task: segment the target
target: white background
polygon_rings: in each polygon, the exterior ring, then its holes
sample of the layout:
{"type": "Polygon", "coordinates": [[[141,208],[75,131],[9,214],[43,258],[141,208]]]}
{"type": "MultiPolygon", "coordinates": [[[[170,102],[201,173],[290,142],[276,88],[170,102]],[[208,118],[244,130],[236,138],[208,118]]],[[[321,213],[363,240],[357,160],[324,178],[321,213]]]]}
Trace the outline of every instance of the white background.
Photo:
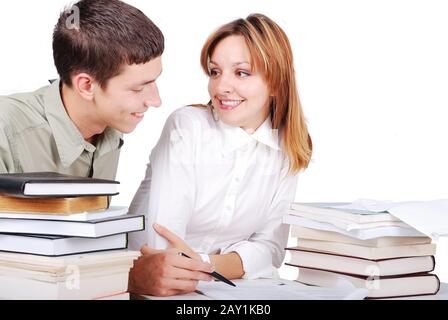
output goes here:
{"type": "MultiPolygon", "coordinates": [[[[142,10],[161,28],[166,38],[166,50],[163,56],[163,74],[158,82],[163,103],[161,109],[151,110],[135,132],[127,136],[121,157],[117,179],[121,182],[121,194],[114,200],[114,204],[128,205],[142,178],[150,151],[156,142],[166,117],[177,108],[190,103],[208,102],[207,81],[200,68],[199,61],[200,49],[207,36],[220,25],[253,12],[265,13],[284,28],[293,46],[300,96],[314,144],[313,164],[300,177],[296,201],[352,201],[358,198],[402,201],[447,198],[448,164],[447,138],[448,134],[448,2],[431,0],[409,1],[390,0],[288,1],[283,0],[167,1],[129,0],[128,2],[142,10]]],[[[53,28],[60,12],[68,2],[64,0],[40,1],[20,0],[0,3],[0,27],[1,37],[0,60],[0,94],[34,90],[47,84],[47,80],[57,77],[52,58],[51,39],[53,28]]],[[[438,247],[436,272],[442,281],[448,281],[448,241],[442,240],[438,247]]],[[[283,266],[282,275],[288,278],[295,278],[295,270],[283,266]]]]}

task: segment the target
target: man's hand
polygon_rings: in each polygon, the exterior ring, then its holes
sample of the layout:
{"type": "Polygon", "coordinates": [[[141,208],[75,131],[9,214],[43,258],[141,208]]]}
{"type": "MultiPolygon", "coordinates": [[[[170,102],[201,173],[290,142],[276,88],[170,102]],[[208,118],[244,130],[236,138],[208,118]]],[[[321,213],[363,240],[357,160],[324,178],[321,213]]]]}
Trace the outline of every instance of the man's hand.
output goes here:
{"type": "Polygon", "coordinates": [[[168,241],[169,245],[168,244],[168,249],[174,249],[179,253],[183,252],[193,259],[201,261],[201,259],[199,255],[191,249],[185,241],[172,232],[166,228],[158,224],[154,224],[154,229],[159,235],[163,237],[168,241]]]}
{"type": "Polygon", "coordinates": [[[214,267],[207,263],[201,261],[199,257],[184,241],[164,227],[158,226],[153,227],[159,234],[167,239],[171,246],[166,250],[156,250],[144,245],[141,250],[142,255],[134,264],[129,276],[129,290],[131,293],[152,295],[157,296],[167,296],[192,292],[196,289],[197,284],[199,280],[206,281],[212,280],[211,276],[204,272],[214,272],[214,267]],[[180,256],[178,252],[183,252],[192,257],[193,259],[180,256]]]}

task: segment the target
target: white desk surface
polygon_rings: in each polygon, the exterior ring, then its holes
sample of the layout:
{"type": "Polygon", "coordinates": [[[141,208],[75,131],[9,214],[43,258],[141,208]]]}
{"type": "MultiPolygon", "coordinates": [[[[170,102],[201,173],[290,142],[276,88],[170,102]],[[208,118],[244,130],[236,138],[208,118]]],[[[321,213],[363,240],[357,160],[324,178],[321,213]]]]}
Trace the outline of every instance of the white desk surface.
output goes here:
{"type": "MultiPolygon", "coordinates": [[[[138,299],[161,300],[212,300],[212,299],[199,293],[194,292],[188,294],[172,296],[170,297],[159,297],[143,295],[141,296],[133,296],[134,299],[138,299]]],[[[418,296],[397,298],[381,299],[382,300],[448,300],[448,283],[442,283],[439,292],[435,295],[418,296]]]]}

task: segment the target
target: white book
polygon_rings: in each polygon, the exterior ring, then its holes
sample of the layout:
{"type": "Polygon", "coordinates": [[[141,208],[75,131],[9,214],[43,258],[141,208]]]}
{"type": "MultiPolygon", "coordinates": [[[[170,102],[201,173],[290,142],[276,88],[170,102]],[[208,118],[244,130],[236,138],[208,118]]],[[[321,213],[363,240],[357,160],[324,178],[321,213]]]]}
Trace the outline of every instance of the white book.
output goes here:
{"type": "Polygon", "coordinates": [[[92,238],[62,237],[54,236],[19,234],[0,234],[0,251],[12,252],[48,256],[59,256],[99,251],[123,249],[127,248],[127,233],[98,238],[92,238]]]}
{"type": "Polygon", "coordinates": [[[91,253],[60,257],[47,257],[23,254],[5,253],[0,252],[0,299],[41,299],[45,300],[62,299],[96,299],[121,294],[127,291],[129,272],[133,265],[134,260],[142,254],[137,251],[123,251],[112,251],[91,253]]]}
{"type": "Polygon", "coordinates": [[[401,221],[386,211],[381,212],[351,208],[347,205],[351,203],[341,202],[335,203],[291,203],[291,209],[298,212],[306,213],[326,217],[337,218],[350,221],[357,223],[365,223],[383,221],[401,221]]]}
{"type": "Polygon", "coordinates": [[[108,296],[112,296],[117,294],[121,294],[127,290],[128,286],[129,271],[119,273],[102,275],[98,275],[93,277],[78,276],[72,273],[72,277],[62,281],[51,282],[43,281],[21,277],[8,276],[0,275],[0,299],[9,300],[86,300],[97,299],[108,296]]]}
{"type": "Polygon", "coordinates": [[[303,268],[299,268],[299,273],[297,279],[300,283],[316,286],[329,288],[346,287],[353,285],[358,288],[366,288],[369,292],[366,298],[381,298],[404,297],[412,296],[433,295],[439,291],[440,286],[440,282],[438,278],[435,274],[427,274],[429,273],[407,276],[370,278],[354,276],[332,272],[303,268]]]}
{"type": "Polygon", "coordinates": [[[39,256],[38,255],[0,252],[0,274],[6,275],[19,276],[24,277],[27,273],[30,277],[48,281],[53,281],[50,279],[65,277],[67,276],[67,269],[73,268],[82,272],[86,272],[91,275],[95,272],[105,273],[107,270],[115,272],[124,268],[131,268],[134,261],[142,254],[138,251],[126,250],[115,250],[113,251],[103,251],[55,257],[39,256]]]}
{"type": "Polygon", "coordinates": [[[304,239],[298,239],[296,249],[307,250],[355,257],[366,259],[374,260],[396,258],[401,257],[428,256],[435,255],[436,251],[436,244],[421,244],[397,246],[375,247],[371,247],[359,245],[334,242],[330,241],[324,241],[304,239]]]}
{"type": "Polygon", "coordinates": [[[25,266],[19,267],[6,266],[0,265],[0,274],[1,276],[17,278],[23,278],[31,280],[41,281],[51,283],[66,282],[72,280],[74,276],[78,278],[82,277],[84,278],[93,277],[101,277],[121,273],[127,273],[133,265],[132,259],[127,261],[113,264],[107,264],[95,266],[84,266],[70,265],[58,270],[41,268],[41,270],[34,270],[26,269],[25,266]]]}
{"type": "Polygon", "coordinates": [[[428,237],[381,237],[363,240],[359,239],[339,233],[331,231],[320,230],[298,226],[299,225],[291,225],[291,236],[296,238],[343,243],[374,247],[380,247],[399,246],[421,244],[431,244],[432,239],[428,237]]]}
{"type": "Polygon", "coordinates": [[[55,217],[51,220],[29,219],[22,219],[0,218],[0,233],[33,234],[46,235],[67,236],[91,238],[96,238],[111,235],[144,230],[144,215],[125,214],[120,216],[86,221],[75,221],[59,220],[60,215],[55,217]]]}
{"type": "Polygon", "coordinates": [[[345,235],[355,238],[363,240],[381,237],[425,237],[427,236],[412,228],[405,228],[393,226],[363,229],[357,229],[348,231],[337,227],[329,223],[315,221],[310,219],[305,218],[293,215],[285,215],[283,218],[283,223],[285,224],[294,225],[320,230],[336,232],[345,235]]]}
{"type": "Polygon", "coordinates": [[[365,276],[384,276],[401,275],[434,271],[435,264],[435,260],[433,256],[410,257],[376,260],[372,260],[334,254],[300,250],[293,248],[286,248],[290,254],[290,260],[287,265],[321,270],[365,276]]]}
{"type": "Polygon", "coordinates": [[[20,213],[16,213],[0,212],[0,218],[9,219],[19,219],[42,220],[47,220],[70,221],[88,221],[108,218],[122,216],[128,213],[128,208],[123,206],[112,206],[107,209],[83,212],[67,215],[60,215],[40,213],[31,213],[26,212],[20,213]]]}

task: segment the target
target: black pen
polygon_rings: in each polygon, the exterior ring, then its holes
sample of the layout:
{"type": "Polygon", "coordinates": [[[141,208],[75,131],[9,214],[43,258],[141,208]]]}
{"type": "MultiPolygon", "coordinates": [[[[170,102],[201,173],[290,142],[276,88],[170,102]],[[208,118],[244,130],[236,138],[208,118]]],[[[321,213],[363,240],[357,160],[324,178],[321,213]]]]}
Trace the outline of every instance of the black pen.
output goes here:
{"type": "MultiPolygon", "coordinates": [[[[232,282],[220,274],[216,272],[210,272],[212,273],[206,272],[204,272],[219,280],[223,282],[232,286],[236,287],[236,285],[232,282]]],[[[180,254],[183,256],[191,259],[192,258],[182,252],[180,254]]]]}

